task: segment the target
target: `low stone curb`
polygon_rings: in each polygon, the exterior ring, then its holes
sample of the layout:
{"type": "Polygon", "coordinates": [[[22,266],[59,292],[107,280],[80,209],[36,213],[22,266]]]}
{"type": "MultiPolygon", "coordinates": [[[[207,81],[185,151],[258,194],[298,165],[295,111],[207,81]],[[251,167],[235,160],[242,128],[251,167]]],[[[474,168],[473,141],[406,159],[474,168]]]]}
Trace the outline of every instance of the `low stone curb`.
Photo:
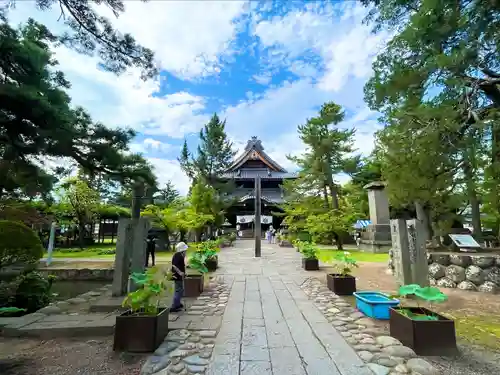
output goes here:
{"type": "MultiPolygon", "coordinates": [[[[164,341],[151,357],[147,359],[141,370],[141,375],[176,375],[201,374],[205,373],[211,357],[219,327],[207,327],[200,326],[195,329],[178,329],[170,331],[164,341]]],[[[202,293],[193,303],[186,312],[181,313],[180,318],[184,315],[198,315],[203,323],[203,316],[222,316],[228,301],[230,286],[223,283],[223,277],[218,276],[210,281],[209,290],[202,293]]]]}
{"type": "Polygon", "coordinates": [[[410,348],[403,346],[401,342],[382,331],[371,318],[367,317],[328,289],[321,281],[315,278],[308,278],[301,286],[308,297],[314,300],[314,304],[352,347],[375,375],[400,375],[404,374],[417,375],[441,375],[440,371],[425,360],[417,357],[414,351],[410,348]]]}
{"type": "Polygon", "coordinates": [[[72,306],[89,302],[109,292],[111,285],[108,285],[82,294],[76,297],[63,301],[54,302],[35,312],[20,317],[10,318],[0,318],[1,333],[3,336],[16,337],[37,337],[45,339],[61,337],[86,336],[105,336],[113,333],[115,324],[115,314],[87,314],[69,313],[68,311],[72,306]]]}

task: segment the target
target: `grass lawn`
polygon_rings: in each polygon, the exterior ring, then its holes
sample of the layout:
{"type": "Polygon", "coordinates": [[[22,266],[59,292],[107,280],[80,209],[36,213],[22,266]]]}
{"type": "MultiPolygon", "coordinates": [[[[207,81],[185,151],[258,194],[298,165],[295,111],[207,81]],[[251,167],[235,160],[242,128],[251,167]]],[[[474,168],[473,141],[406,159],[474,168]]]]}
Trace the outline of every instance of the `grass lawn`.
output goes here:
{"type": "MultiPolygon", "coordinates": [[[[83,249],[77,248],[68,248],[54,249],[52,256],[54,258],[93,258],[114,259],[115,254],[105,254],[105,252],[111,251],[116,249],[116,244],[95,244],[97,245],[90,246],[83,249]]],[[[172,252],[160,252],[156,251],[155,255],[157,259],[171,258],[173,254],[172,252]]],[[[194,251],[194,249],[191,245],[187,252],[190,253],[194,251]]],[[[48,257],[48,253],[44,253],[44,257],[48,257]]]]}
{"type": "MultiPolygon", "coordinates": [[[[378,254],[365,252],[360,252],[354,247],[352,251],[351,248],[347,248],[343,251],[348,251],[355,260],[359,262],[372,262],[379,263],[388,262],[389,258],[389,255],[385,253],[378,254]]],[[[335,256],[336,254],[340,254],[343,252],[336,249],[321,249],[319,253],[326,255],[330,255],[335,256]]]]}

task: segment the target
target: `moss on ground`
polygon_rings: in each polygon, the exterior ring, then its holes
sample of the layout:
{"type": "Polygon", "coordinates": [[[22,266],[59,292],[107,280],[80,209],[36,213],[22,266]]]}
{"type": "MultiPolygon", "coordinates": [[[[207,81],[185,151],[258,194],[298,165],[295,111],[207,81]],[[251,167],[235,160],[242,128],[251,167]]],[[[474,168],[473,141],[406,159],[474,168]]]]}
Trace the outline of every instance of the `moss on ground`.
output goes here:
{"type": "Polygon", "coordinates": [[[475,315],[468,312],[466,315],[460,312],[451,311],[443,314],[455,320],[455,325],[457,338],[471,344],[486,347],[492,350],[500,352],[500,316],[496,315],[491,315],[481,314],[475,315]]]}

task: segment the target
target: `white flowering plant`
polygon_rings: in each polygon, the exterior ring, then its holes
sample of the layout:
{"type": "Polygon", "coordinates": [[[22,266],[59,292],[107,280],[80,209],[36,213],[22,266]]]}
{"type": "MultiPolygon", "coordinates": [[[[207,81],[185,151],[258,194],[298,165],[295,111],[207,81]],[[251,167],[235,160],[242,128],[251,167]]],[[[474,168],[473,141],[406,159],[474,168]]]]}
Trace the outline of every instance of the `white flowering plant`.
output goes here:
{"type": "Polygon", "coordinates": [[[338,275],[343,277],[350,276],[354,268],[359,267],[355,259],[351,255],[349,251],[344,251],[335,256],[335,262],[333,266],[336,271],[338,275]]]}

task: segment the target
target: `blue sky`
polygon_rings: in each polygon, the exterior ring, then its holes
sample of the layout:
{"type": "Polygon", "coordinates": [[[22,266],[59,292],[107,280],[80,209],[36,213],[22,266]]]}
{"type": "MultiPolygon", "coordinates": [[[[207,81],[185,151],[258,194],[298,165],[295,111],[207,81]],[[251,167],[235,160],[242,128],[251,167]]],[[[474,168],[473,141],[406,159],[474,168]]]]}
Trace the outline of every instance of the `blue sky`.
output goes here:
{"type": "MultiPolygon", "coordinates": [[[[286,158],[286,154],[300,154],[304,148],[297,136],[296,128],[308,118],[315,115],[323,102],[334,101],[343,106],[347,116],[342,126],[357,128],[356,145],[359,152],[367,154],[373,149],[373,133],[381,127],[376,120],[377,114],[369,110],[363,102],[363,85],[370,76],[372,61],[388,39],[387,34],[372,35],[362,20],[367,10],[356,2],[306,2],[247,2],[227,1],[125,1],[126,12],[117,19],[105,8],[98,8],[102,14],[109,17],[119,31],[132,33],[140,43],[154,50],[161,73],[156,79],[142,82],[137,71],[131,70],[120,76],[98,70],[98,57],[80,55],[63,47],[54,50],[60,67],[72,84],[70,91],[74,104],[86,107],[94,118],[112,127],[132,127],[139,133],[131,148],[145,155],[153,165],[162,182],[172,179],[182,193],[187,191],[189,183],[176,161],[184,137],[192,148],[196,147],[198,131],[215,111],[227,121],[227,131],[236,148],[240,150],[253,134],[261,139],[266,151],[277,161],[290,170],[295,168],[286,158]]],[[[63,32],[65,27],[59,16],[59,6],[42,13],[36,10],[32,1],[17,1],[17,7],[9,13],[9,21],[14,24],[25,21],[30,16],[45,24],[54,32],[63,32]]]]}

